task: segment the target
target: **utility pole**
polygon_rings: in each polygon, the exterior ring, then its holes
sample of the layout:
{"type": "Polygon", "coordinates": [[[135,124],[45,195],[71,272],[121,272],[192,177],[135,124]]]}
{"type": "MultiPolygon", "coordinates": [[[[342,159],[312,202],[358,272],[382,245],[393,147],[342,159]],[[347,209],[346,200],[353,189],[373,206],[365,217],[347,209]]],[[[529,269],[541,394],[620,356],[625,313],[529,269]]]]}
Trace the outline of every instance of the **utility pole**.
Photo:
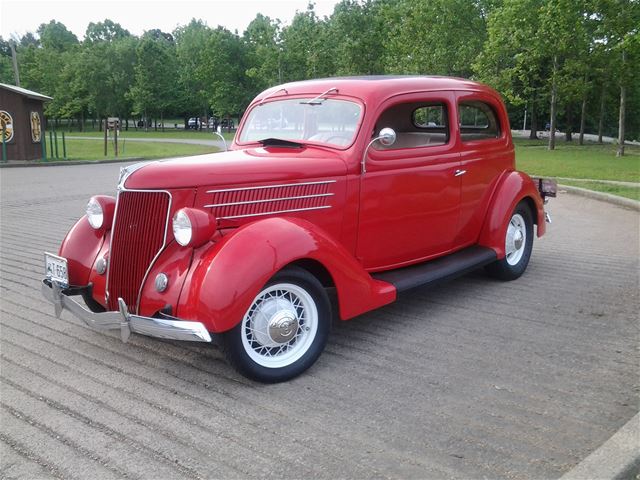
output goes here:
{"type": "Polygon", "coordinates": [[[10,46],[11,50],[13,67],[14,73],[15,82],[16,86],[20,87],[20,80],[18,67],[17,58],[15,47],[15,42],[10,42],[10,46]]]}

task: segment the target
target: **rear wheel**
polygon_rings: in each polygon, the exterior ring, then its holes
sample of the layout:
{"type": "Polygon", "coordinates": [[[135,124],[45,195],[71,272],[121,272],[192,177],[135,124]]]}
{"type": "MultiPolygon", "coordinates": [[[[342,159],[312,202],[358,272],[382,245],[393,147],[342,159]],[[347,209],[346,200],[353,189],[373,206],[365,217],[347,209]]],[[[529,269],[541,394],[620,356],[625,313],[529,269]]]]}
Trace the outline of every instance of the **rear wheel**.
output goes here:
{"type": "Polygon", "coordinates": [[[331,309],[326,291],[317,279],[307,271],[296,267],[291,267],[283,270],[275,275],[256,296],[243,319],[237,326],[223,335],[223,349],[228,360],[240,373],[252,379],[267,383],[281,382],[299,375],[311,366],[323,351],[327,341],[331,319],[331,309]]]}
{"type": "Polygon", "coordinates": [[[505,257],[487,266],[486,270],[490,275],[503,280],[514,280],[521,276],[527,268],[532,251],[533,241],[533,223],[531,210],[525,202],[520,202],[516,207],[511,216],[505,235],[505,257]]]}

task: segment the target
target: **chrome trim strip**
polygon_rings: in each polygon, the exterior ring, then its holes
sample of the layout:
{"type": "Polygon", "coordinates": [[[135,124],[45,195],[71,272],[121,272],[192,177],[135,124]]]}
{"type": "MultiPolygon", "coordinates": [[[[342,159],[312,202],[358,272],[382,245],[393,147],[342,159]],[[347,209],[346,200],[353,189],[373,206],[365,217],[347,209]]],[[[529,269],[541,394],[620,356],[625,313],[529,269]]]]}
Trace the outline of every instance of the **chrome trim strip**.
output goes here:
{"type": "Polygon", "coordinates": [[[127,342],[131,332],[158,338],[187,341],[211,342],[211,336],[202,322],[184,321],[177,318],[173,319],[161,319],[130,314],[123,300],[119,299],[119,311],[112,311],[96,313],[90,311],[67,295],[55,283],[50,285],[42,280],[41,291],[44,296],[54,304],[56,316],[59,317],[62,309],[68,310],[74,315],[84,321],[89,327],[99,330],[120,330],[122,342],[127,342]]]}
{"type": "Polygon", "coordinates": [[[307,182],[288,184],[270,185],[266,185],[250,187],[232,188],[228,189],[214,190],[209,190],[205,193],[219,193],[237,191],[256,190],[261,189],[272,188],[289,187],[311,185],[326,184],[335,183],[337,180],[329,180],[325,181],[307,182]]]}
{"type": "Polygon", "coordinates": [[[220,220],[226,220],[242,218],[270,215],[286,213],[306,211],[324,209],[331,208],[331,205],[326,205],[324,206],[314,207],[294,209],[275,211],[259,213],[232,216],[220,217],[216,217],[220,220]]]}
{"type": "Polygon", "coordinates": [[[296,196],[275,198],[271,199],[267,199],[248,201],[232,202],[228,203],[204,205],[203,208],[208,208],[221,207],[243,205],[264,203],[282,201],[313,198],[323,197],[334,196],[334,193],[325,193],[323,194],[319,194],[296,196]]]}

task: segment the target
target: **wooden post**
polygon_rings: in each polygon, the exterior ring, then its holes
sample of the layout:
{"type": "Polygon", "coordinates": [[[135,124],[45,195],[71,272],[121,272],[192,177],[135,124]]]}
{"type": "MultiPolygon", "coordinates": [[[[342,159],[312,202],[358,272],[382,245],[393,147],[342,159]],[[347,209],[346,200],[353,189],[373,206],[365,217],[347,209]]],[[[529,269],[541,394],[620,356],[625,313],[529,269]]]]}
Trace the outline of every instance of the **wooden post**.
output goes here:
{"type": "Polygon", "coordinates": [[[59,159],[58,140],[57,131],[54,131],[55,152],[55,155],[56,159],[59,159]]]}
{"type": "Polygon", "coordinates": [[[42,161],[45,162],[47,161],[46,144],[46,132],[43,131],[41,137],[41,143],[42,157],[42,161]]]}
{"type": "Polygon", "coordinates": [[[118,123],[117,121],[114,125],[114,139],[115,157],[118,157],[118,123]]]}
{"type": "Polygon", "coordinates": [[[2,162],[6,162],[8,161],[6,144],[5,133],[5,127],[3,124],[1,133],[2,135],[2,162]]]}
{"type": "Polygon", "coordinates": [[[49,143],[50,153],[49,157],[52,159],[54,158],[53,143],[53,131],[50,131],[49,134],[49,143]]]}
{"type": "Polygon", "coordinates": [[[104,155],[106,158],[107,154],[107,144],[108,138],[107,140],[108,131],[107,133],[108,127],[108,123],[106,119],[105,118],[104,127],[104,155]]]}
{"type": "Polygon", "coordinates": [[[63,153],[63,157],[66,161],[67,156],[66,147],[65,134],[63,130],[62,135],[62,143],[63,153]]]}

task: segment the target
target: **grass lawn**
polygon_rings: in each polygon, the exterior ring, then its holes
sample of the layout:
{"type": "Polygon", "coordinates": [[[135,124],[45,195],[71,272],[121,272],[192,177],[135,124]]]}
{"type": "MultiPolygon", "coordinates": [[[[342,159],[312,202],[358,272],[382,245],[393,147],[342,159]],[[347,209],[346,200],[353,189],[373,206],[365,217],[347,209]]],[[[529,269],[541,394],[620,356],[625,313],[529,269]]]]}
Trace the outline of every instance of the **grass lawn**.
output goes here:
{"type": "MultiPolygon", "coordinates": [[[[120,138],[164,138],[187,139],[206,139],[219,140],[219,137],[211,132],[204,131],[165,129],[165,132],[149,130],[147,133],[141,130],[130,129],[129,131],[121,131],[119,137],[120,138]]],[[[73,132],[65,133],[66,136],[85,137],[102,137],[105,133],[98,131],[87,131],[83,132],[73,132]]],[[[233,139],[235,132],[223,132],[223,135],[228,141],[233,139]]]]}
{"type": "Polygon", "coordinates": [[[558,138],[555,151],[547,151],[547,140],[534,141],[519,139],[514,140],[516,147],[516,162],[517,168],[531,174],[554,177],[558,177],[603,180],[616,180],[634,182],[640,182],[640,147],[634,146],[626,146],[626,155],[620,159],[615,157],[615,145],[607,144],[603,145],[593,144],[578,145],[576,141],[567,144],[563,138],[558,138]]]}
{"type": "Polygon", "coordinates": [[[640,201],[640,187],[626,186],[594,182],[590,182],[566,180],[562,180],[561,183],[567,185],[578,187],[586,189],[620,196],[640,201]]]}
{"type": "MultiPolygon", "coordinates": [[[[125,144],[125,151],[120,146],[119,158],[141,158],[148,159],[181,156],[195,155],[216,152],[220,150],[215,147],[198,145],[164,143],[154,142],[130,142],[125,144]]],[[[103,140],[74,140],[66,139],[68,160],[102,160],[115,158],[113,146],[113,142],[109,142],[107,157],[103,155],[103,140]]],[[[62,146],[60,140],[58,151],[62,156],[62,146]]],[[[49,148],[47,154],[49,157],[49,148]]]]}

